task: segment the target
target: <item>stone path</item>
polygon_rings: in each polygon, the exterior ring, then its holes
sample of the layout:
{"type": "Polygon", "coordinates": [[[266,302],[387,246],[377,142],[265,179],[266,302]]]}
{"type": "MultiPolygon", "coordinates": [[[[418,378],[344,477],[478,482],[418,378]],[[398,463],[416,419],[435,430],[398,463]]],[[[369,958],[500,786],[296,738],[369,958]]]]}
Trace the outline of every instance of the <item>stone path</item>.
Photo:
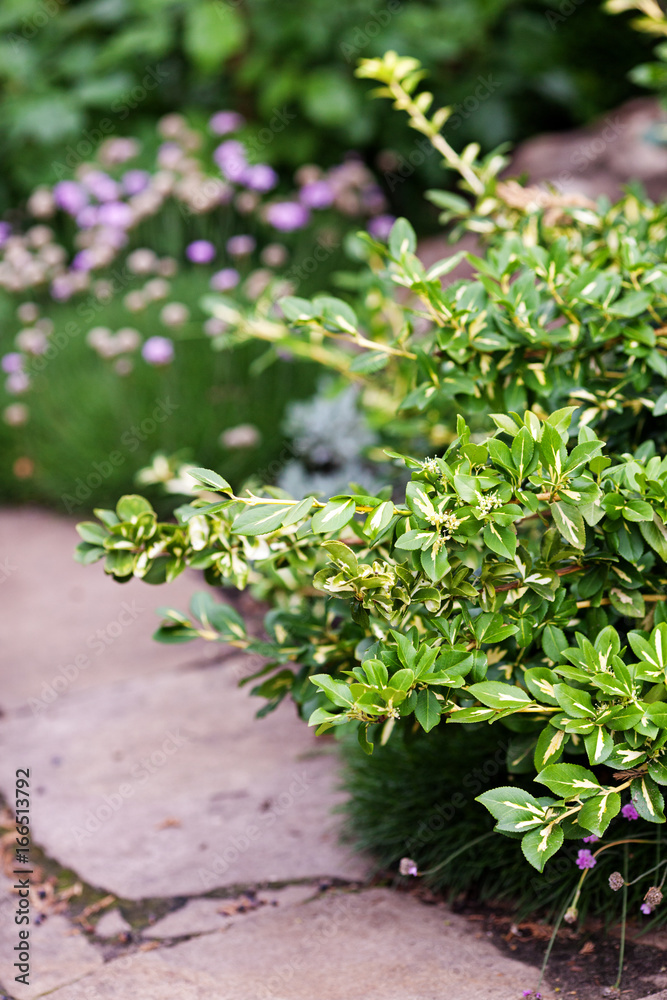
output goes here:
{"type": "MultiPolygon", "coordinates": [[[[339,800],[333,744],[313,736],[286,705],[263,721],[253,719],[258,704],[236,683],[254,664],[223,647],[201,643],[164,646],[151,641],[159,605],[183,607],[202,581],[193,574],[157,591],[139,583],[117,586],[96,567],[86,569],[72,562],[73,521],[35,510],[0,511],[0,556],[8,574],[1,587],[0,792],[12,803],[16,768],[30,768],[32,842],[37,882],[31,891],[30,984],[16,983],[15,948],[19,942],[11,863],[0,878],[0,993],[16,1000],[32,1000],[47,994],[55,1000],[247,1000],[511,1000],[536,983],[536,970],[500,954],[488,939],[442,905],[427,906],[408,895],[368,885],[369,863],[341,848],[331,810],[339,800]],[[63,901],[62,884],[73,886],[71,900],[63,901]]],[[[13,837],[4,844],[6,862],[13,856],[13,837]]]]}

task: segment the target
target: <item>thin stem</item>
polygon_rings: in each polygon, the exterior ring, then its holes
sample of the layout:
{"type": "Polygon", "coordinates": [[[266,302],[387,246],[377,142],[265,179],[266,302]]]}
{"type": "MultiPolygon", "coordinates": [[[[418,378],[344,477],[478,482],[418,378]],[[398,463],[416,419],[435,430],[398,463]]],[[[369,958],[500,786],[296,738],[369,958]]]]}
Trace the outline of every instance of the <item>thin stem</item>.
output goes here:
{"type": "Polygon", "coordinates": [[[563,908],[559,917],[555,925],[548,945],[545,954],[543,962],[541,967],[539,980],[537,985],[537,989],[539,992],[543,980],[550,956],[559,929],[566,912],[569,908],[569,902],[563,908]]]}
{"type": "Polygon", "coordinates": [[[628,859],[629,855],[627,843],[624,847],[624,880],[622,910],[622,922],[619,961],[618,974],[615,986],[616,989],[620,989],[620,986],[622,977],[626,935],[627,915],[627,907],[628,889],[627,885],[628,867],[628,859]]]}
{"type": "Polygon", "coordinates": [[[396,100],[397,106],[407,110],[412,120],[424,134],[428,136],[432,144],[442,155],[444,159],[453,169],[457,170],[466,181],[474,193],[478,195],[483,195],[485,191],[484,185],[471,168],[454,150],[439,132],[434,131],[434,127],[399,83],[392,82],[389,86],[396,100]]]}
{"type": "MultiPolygon", "coordinates": [[[[642,597],[644,601],[651,602],[663,601],[667,600],[667,595],[651,594],[642,594],[638,596],[642,597]]],[[[578,601],[576,605],[578,609],[591,607],[592,605],[590,600],[585,600],[583,601],[578,601]]],[[[607,598],[603,598],[596,606],[607,605],[611,604],[611,600],[607,598]]]]}

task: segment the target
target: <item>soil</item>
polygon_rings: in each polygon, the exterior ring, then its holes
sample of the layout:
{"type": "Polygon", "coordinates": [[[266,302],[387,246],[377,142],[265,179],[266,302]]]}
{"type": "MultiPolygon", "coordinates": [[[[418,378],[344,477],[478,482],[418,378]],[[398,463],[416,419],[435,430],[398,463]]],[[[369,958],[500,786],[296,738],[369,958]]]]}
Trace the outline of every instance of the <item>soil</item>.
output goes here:
{"type": "MultiPolygon", "coordinates": [[[[589,920],[575,927],[562,926],[553,945],[545,977],[560,995],[578,1000],[604,1000],[609,997],[625,1000],[641,1000],[667,987],[667,931],[663,930],[646,935],[640,927],[630,922],[627,926],[622,980],[620,990],[613,989],[618,973],[621,929],[619,924],[606,929],[600,921],[589,920]],[[654,941],[660,941],[662,946],[646,941],[648,935],[654,941]]],[[[501,952],[532,967],[540,969],[553,931],[553,926],[538,920],[515,923],[507,904],[484,903],[468,898],[450,903],[452,910],[479,927],[477,936],[490,938],[501,952]]],[[[420,887],[408,890],[426,904],[438,902],[446,897],[420,887]]]]}

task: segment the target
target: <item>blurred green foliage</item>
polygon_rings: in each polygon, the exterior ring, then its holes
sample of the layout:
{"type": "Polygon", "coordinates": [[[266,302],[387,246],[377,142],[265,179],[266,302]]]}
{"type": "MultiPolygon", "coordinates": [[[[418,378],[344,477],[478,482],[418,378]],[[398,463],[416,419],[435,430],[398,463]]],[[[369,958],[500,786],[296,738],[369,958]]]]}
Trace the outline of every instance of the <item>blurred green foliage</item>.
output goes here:
{"type": "MultiPolygon", "coordinates": [[[[196,110],[200,116],[227,106],[241,110],[258,131],[279,111],[287,109],[291,124],[261,145],[261,156],[276,163],[331,162],[346,148],[357,147],[370,156],[382,146],[409,153],[414,139],[353,81],[352,70],[358,58],[379,55],[389,47],[418,57],[430,72],[437,102],[476,105],[473,111],[462,110],[455,142],[462,145],[474,135],[487,145],[590,119],[633,93],[625,73],[646,55],[646,38],[628,31],[626,18],[606,16],[595,0],[401,0],[345,0],[336,4],[323,0],[103,0],[4,0],[0,14],[0,151],[5,167],[0,184],[0,208],[15,203],[37,184],[56,182],[68,147],[86,158],[81,148],[107,134],[141,134],[158,115],[177,110],[196,110]],[[489,98],[477,102],[474,96],[481,79],[494,78],[489,98]]],[[[438,164],[426,162],[415,176],[426,185],[432,180],[438,164]]]]}

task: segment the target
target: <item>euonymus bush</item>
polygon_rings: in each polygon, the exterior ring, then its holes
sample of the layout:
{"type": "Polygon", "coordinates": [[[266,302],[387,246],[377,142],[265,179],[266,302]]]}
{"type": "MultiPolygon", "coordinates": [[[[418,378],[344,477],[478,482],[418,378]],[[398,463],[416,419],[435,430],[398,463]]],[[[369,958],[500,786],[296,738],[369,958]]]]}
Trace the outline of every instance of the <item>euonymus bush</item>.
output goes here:
{"type": "Polygon", "coordinates": [[[195,598],[189,615],[167,610],[157,638],[174,642],[200,637],[261,653],[267,660],[254,677],[268,711],[289,694],[317,732],[353,726],[367,752],[398,728],[499,724],[512,732],[512,770],[533,766],[540,795],[511,784],[479,795],[503,834],[519,838],[527,860],[540,871],[566,838],[602,837],[624,804],[649,823],[662,823],[667,733],[667,461],[660,417],[667,411],[665,335],[667,331],[666,209],[631,189],[616,206],[498,180],[505,161],[499,153],[480,159],[475,145],[457,155],[440,134],[450,109],[429,113],[431,95],[417,92],[421,75],[417,61],[390,54],[362,63],[359,74],[372,79],[460,176],[461,195],[431,193],[447,220],[480,236],[479,254],[455,253],[426,271],[415,255],[415,236],[407,220],[397,221],[385,246],[367,237],[369,278],[358,286],[358,310],[339,298],[282,299],[281,314],[244,313],[222,297],[208,303],[212,311],[233,324],[236,338],[263,338],[286,348],[293,345],[358,382],[366,409],[394,447],[385,450],[401,472],[372,497],[356,489],[328,498],[294,498],[274,486],[235,491],[216,471],[191,471],[202,495],[176,512],[176,523],[159,523],[147,500],[131,495],[80,528],[80,561],[105,560],[105,571],[119,580],[170,581],[187,566],[201,569],[213,585],[252,586],[271,603],[264,639],[250,637],[236,610],[204,593],[195,598]],[[466,257],[475,274],[442,287],[441,278],[466,257]]]}

